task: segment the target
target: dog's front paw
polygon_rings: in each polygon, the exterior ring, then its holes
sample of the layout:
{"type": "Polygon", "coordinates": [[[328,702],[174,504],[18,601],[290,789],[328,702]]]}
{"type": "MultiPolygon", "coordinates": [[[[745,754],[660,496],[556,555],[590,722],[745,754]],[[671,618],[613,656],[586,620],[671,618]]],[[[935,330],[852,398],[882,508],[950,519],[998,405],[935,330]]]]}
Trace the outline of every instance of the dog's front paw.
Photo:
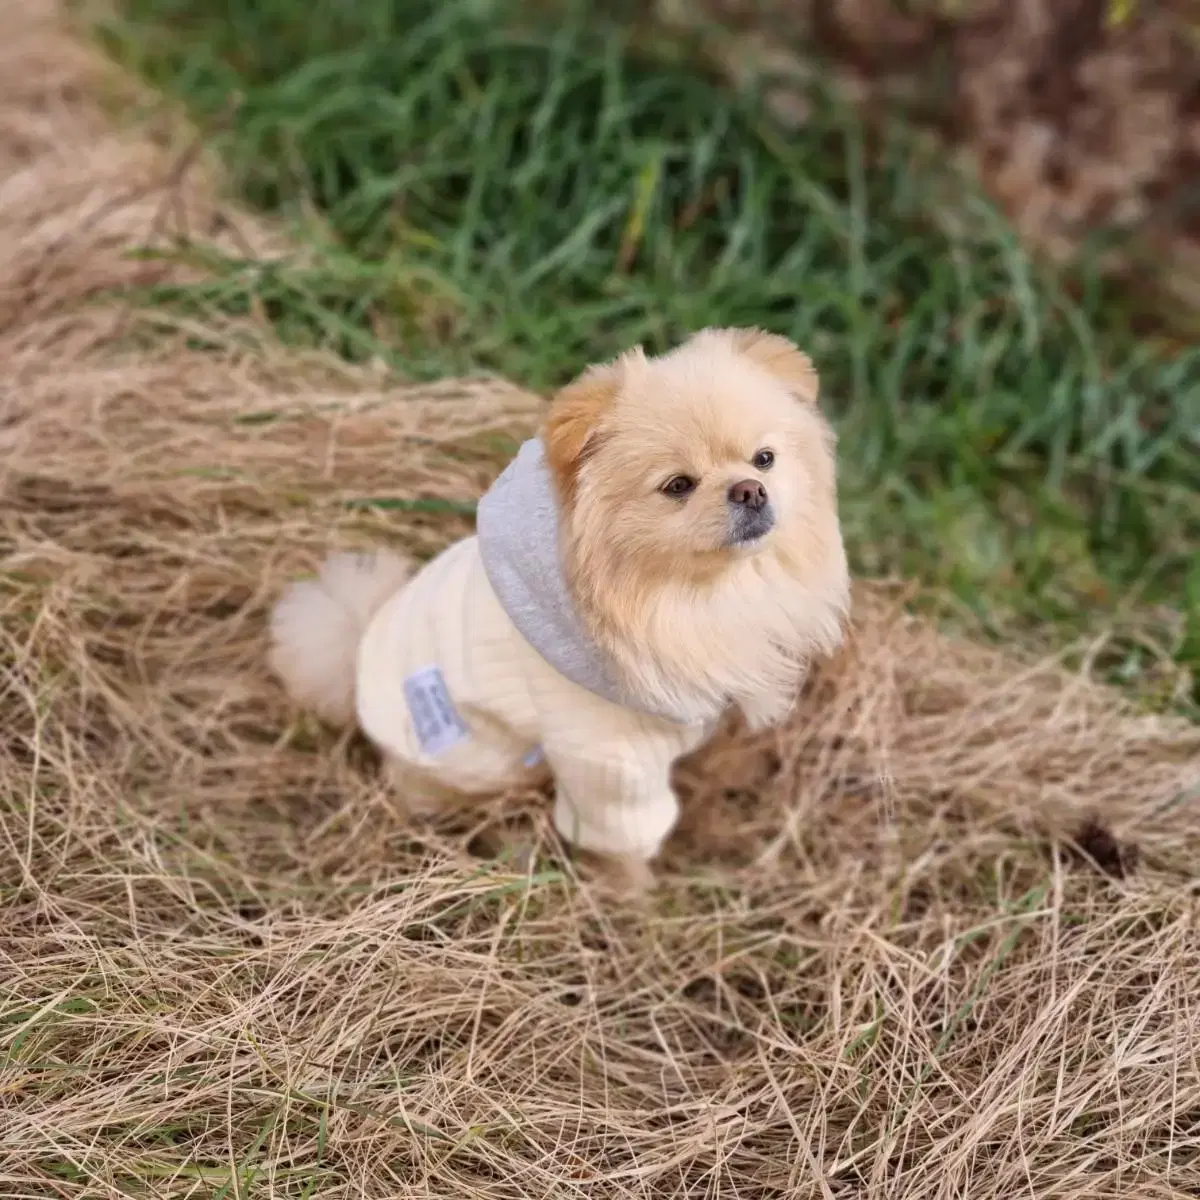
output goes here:
{"type": "Polygon", "coordinates": [[[586,879],[596,884],[603,889],[622,896],[641,896],[647,894],[655,885],[655,876],[651,864],[642,858],[627,854],[604,853],[593,851],[575,850],[575,857],[586,879]]]}

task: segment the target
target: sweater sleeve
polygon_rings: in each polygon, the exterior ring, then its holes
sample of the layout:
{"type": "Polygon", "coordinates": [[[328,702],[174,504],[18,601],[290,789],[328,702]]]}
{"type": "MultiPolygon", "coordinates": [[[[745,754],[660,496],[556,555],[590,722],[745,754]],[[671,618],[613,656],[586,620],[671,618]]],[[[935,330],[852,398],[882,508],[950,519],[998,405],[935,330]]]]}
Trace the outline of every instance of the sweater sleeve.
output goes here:
{"type": "Polygon", "coordinates": [[[677,821],[679,804],[670,786],[668,772],[656,770],[652,762],[636,762],[618,753],[606,759],[597,754],[563,756],[547,749],[546,754],[555,776],[554,824],[560,835],[580,849],[616,854],[625,854],[648,860],[655,857],[677,821]]]}
{"type": "Polygon", "coordinates": [[[545,721],[542,749],[555,777],[554,823],[559,835],[581,849],[648,859],[655,857],[676,823],[679,811],[670,776],[673,762],[697,743],[699,734],[604,704],[604,713],[591,713],[592,719],[579,719],[585,715],[560,710],[545,721]]]}

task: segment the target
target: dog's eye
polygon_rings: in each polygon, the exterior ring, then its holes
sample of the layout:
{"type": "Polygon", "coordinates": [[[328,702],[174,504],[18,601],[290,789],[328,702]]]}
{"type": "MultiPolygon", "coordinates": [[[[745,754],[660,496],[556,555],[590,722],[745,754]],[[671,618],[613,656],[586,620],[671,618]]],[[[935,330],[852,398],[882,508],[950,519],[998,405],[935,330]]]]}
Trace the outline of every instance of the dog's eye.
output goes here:
{"type": "Polygon", "coordinates": [[[691,493],[696,487],[696,481],[691,477],[684,475],[678,475],[671,478],[662,488],[663,493],[671,497],[680,498],[684,497],[691,493]]]}
{"type": "Polygon", "coordinates": [[[773,464],[775,460],[775,456],[774,452],[768,449],[760,449],[754,456],[751,461],[752,465],[759,470],[768,470],[773,464]]]}

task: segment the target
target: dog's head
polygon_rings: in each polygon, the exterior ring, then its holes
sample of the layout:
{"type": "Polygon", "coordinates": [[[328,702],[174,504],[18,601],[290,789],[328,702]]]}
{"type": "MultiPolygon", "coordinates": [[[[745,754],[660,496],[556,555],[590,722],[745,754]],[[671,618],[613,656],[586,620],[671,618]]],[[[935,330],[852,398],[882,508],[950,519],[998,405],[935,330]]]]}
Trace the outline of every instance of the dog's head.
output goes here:
{"type": "Polygon", "coordinates": [[[547,454],[566,513],[571,540],[641,573],[700,579],[731,569],[753,556],[797,549],[835,505],[833,436],[817,405],[818,376],[809,358],[785,338],[755,330],[705,330],[668,354],[652,359],[638,350],[585,372],[555,398],[545,432],[547,454]]]}
{"type": "MultiPolygon", "coordinates": [[[[743,642],[747,659],[777,653],[777,643],[804,640],[797,614],[816,597],[831,608],[845,608],[845,562],[837,515],[833,430],[818,407],[818,376],[809,358],[786,338],[752,329],[707,329],[661,357],[647,357],[640,349],[586,371],[554,398],[544,432],[547,457],[561,502],[564,552],[581,607],[596,615],[618,641],[625,635],[649,654],[671,639],[683,644],[688,634],[666,626],[689,621],[697,636],[720,636],[728,645],[712,652],[719,657],[743,642]]],[[[705,657],[696,647],[683,657],[705,657]]]]}

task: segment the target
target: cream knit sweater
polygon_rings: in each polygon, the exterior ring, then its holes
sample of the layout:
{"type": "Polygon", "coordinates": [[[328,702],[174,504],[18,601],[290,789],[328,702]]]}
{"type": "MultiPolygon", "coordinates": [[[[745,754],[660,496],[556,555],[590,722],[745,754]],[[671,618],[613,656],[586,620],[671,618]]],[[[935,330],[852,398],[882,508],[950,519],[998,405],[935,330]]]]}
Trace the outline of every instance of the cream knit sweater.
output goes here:
{"type": "Polygon", "coordinates": [[[535,777],[544,759],[555,779],[554,823],[561,836],[586,850],[653,858],[677,820],[677,802],[668,782],[672,762],[698,745],[710,731],[708,724],[685,724],[629,709],[563,676],[520,633],[500,601],[485,570],[477,537],[468,537],[438,556],[378,611],[365,633],[358,656],[357,707],[362,730],[397,766],[461,793],[496,792],[535,777]]]}

